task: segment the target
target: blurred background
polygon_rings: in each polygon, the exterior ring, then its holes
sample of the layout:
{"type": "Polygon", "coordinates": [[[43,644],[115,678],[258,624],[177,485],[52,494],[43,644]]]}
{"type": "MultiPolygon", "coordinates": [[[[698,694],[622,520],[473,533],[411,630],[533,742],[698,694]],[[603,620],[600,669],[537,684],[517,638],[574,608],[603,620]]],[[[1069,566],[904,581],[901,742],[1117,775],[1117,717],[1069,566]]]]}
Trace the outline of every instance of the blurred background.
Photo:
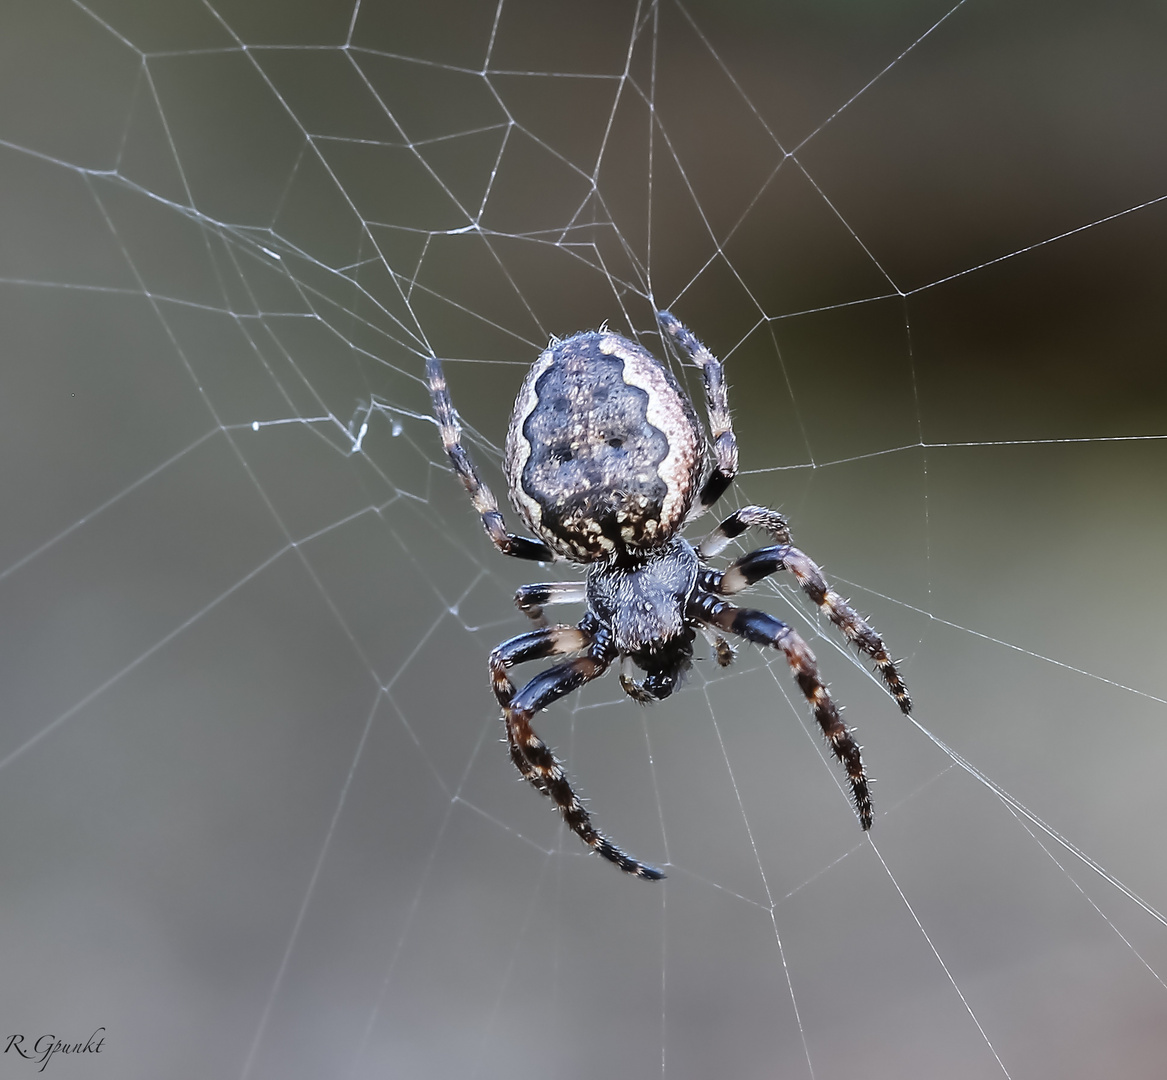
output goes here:
{"type": "MultiPolygon", "coordinates": [[[[933,1077],[1158,1077],[1167,1047],[1167,864],[1160,835],[1167,687],[1162,661],[1167,450],[1167,153],[1162,135],[1167,17],[1156,3],[623,2],[306,0],[8,0],[0,17],[0,488],[5,511],[0,537],[0,1036],[82,1041],[105,1027],[101,1053],[48,1064],[87,1077],[933,1077]],[[642,711],[608,677],[539,718],[604,830],[670,876],[659,886],[630,879],[587,853],[508,763],[484,664],[492,646],[526,627],[510,600],[518,584],[572,575],[497,556],[445,462],[421,380],[427,355],[441,356],[474,453],[501,498],[498,451],[522,372],[552,336],[607,324],[659,352],[652,308],[667,305],[726,361],[743,470],[723,509],[758,502],[783,509],[798,541],[904,659],[913,724],[785,581],[758,588],[756,602],[801,630],[864,745],[879,817],[864,837],[783,662],[747,647],[725,672],[704,656],[679,696],[642,711]]],[[[0,1077],[25,1077],[40,1066],[5,1050],[0,1077]]]]}

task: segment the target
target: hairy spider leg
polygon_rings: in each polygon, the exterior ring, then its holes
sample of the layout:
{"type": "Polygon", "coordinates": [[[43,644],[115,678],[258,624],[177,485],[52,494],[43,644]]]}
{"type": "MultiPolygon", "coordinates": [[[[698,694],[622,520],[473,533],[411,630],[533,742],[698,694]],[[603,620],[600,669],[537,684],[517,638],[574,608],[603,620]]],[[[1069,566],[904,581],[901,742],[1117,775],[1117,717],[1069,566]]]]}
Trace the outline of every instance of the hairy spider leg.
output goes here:
{"type": "Polygon", "coordinates": [[[776,543],[789,545],[791,538],[788,523],[785,517],[777,511],[762,506],[748,505],[734,512],[724,520],[697,545],[697,550],[702,558],[710,558],[719,554],[733,540],[753,526],[768,532],[776,543]]]}
{"type": "Polygon", "coordinates": [[[741,557],[720,574],[707,573],[705,587],[723,596],[734,595],[771,574],[784,569],[790,571],[805,594],[813,600],[848,640],[873,660],[888,690],[904,714],[911,714],[911,700],[905,684],[880,635],[840,595],[830,588],[818,566],[804,553],[788,543],[758,549],[741,557]]]}
{"type": "Polygon", "coordinates": [[[543,542],[511,533],[507,530],[495,496],[487,484],[480,477],[473,461],[461,443],[461,428],[457,421],[440,360],[436,356],[427,359],[426,372],[434,412],[438,422],[443,445],[455,471],[470,497],[476,511],[480,514],[483,526],[489,538],[499,551],[507,555],[534,561],[552,561],[556,556],[543,542]]]}
{"type": "Polygon", "coordinates": [[[515,594],[514,601],[517,607],[537,625],[546,625],[543,606],[556,604],[583,603],[586,599],[586,581],[568,581],[561,582],[536,583],[521,586],[515,594]]]}
{"type": "MultiPolygon", "coordinates": [[[[697,545],[696,551],[703,560],[716,556],[733,540],[752,527],[758,527],[768,532],[779,543],[788,543],[791,539],[787,520],[782,514],[769,508],[755,505],[747,505],[729,515],[697,545]]],[[[735,654],[733,647],[723,638],[712,634],[706,627],[702,629],[714,647],[716,663],[721,667],[729,666],[733,661],[735,654]]]]}
{"type": "Polygon", "coordinates": [[[714,468],[698,495],[697,503],[690,517],[698,516],[715,503],[731,485],[738,471],[738,450],[728,406],[728,395],[722,364],[699,339],[669,311],[657,311],[657,320],[664,339],[671,342],[702,371],[708,417],[713,441],[714,468]]]}
{"type": "Polygon", "coordinates": [[[846,769],[856,810],[863,830],[869,830],[873,819],[872,802],[859,746],[846,726],[818,673],[815,657],[803,639],[791,628],[777,618],[756,610],[741,608],[710,595],[699,593],[689,606],[692,618],[712,625],[720,631],[742,637],[757,644],[776,648],[784,654],[803,694],[812,707],[815,718],[832,751],[846,769]]]}
{"type": "Polygon", "coordinates": [[[490,667],[494,692],[503,710],[511,759],[525,779],[554,802],[567,825],[594,851],[626,872],[647,880],[658,880],[666,876],[660,870],[642,863],[616,846],[593,826],[588,812],[574,792],[559,761],[531,727],[531,718],[551,703],[605,673],[615,653],[605,641],[581,627],[559,626],[531,630],[498,646],[491,654],[490,667]],[[517,694],[507,672],[514,664],[582,650],[589,649],[588,654],[554,666],[536,675],[517,694]]]}

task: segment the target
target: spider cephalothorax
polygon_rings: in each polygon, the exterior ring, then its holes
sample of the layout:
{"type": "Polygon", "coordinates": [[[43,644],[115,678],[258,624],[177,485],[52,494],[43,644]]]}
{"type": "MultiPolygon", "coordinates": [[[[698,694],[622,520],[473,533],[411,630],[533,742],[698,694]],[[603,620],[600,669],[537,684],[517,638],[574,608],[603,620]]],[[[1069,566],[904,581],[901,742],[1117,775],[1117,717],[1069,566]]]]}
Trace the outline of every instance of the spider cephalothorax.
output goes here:
{"type": "Polygon", "coordinates": [[[706,440],[695,410],[677,380],[643,347],[610,331],[583,332],[553,343],[533,364],[514,403],[503,463],[512,503],[539,540],[507,533],[496,501],[465,451],[440,362],[431,358],[426,371],[444,446],[492,541],[505,554],[545,562],[560,557],[587,566],[586,580],[528,585],[519,590],[515,602],[539,627],[499,645],[489,660],[494,691],[503,711],[511,759],[525,779],[556,803],[566,822],[589,846],[630,873],[655,880],[664,874],[626,854],[595,829],[554,755],[531,729],[531,718],[549,704],[603,673],[617,658],[644,671],[643,681],[621,673],[622,688],[640,703],[666,698],[690,665],[697,632],[711,640],[719,665],[733,661],[728,634],[783,651],[831,749],[846,767],[862,828],[873,822],[870,794],[858,747],[819,677],[814,656],[796,632],[766,613],[737,607],[726,599],[771,574],[786,569],[847,638],[872,659],[904,713],[910,710],[909,694],[879,636],[825,581],[818,567],[791,543],[786,520],[775,511],[750,505],[731,514],[695,548],[676,534],[685,523],[705,511],[726,491],[738,469],[721,363],[672,314],[661,311],[657,316],[662,336],[702,370],[712,439],[713,463],[706,476],[706,440]],[[744,555],[721,572],[707,563],[750,526],[767,531],[775,543],[744,555]],[[536,676],[517,693],[507,672],[520,662],[576,654],[536,676]],[[544,605],[584,601],[588,611],[578,625],[545,625],[544,605]]]}

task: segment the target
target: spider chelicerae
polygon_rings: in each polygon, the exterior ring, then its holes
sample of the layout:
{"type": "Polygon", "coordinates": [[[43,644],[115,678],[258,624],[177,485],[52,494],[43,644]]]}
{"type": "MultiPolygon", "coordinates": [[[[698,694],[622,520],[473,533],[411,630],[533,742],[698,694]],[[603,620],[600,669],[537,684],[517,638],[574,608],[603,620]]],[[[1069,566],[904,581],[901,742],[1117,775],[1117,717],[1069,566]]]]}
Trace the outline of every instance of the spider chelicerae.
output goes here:
{"type": "Polygon", "coordinates": [[[709,640],[719,665],[733,662],[729,635],[782,651],[831,749],[845,767],[862,829],[872,825],[872,804],[860,750],[819,676],[814,655],[797,632],[770,614],[736,606],[727,599],[775,572],[787,570],[836,627],[873,662],[904,714],[911,710],[908,691],[880,637],[826,582],[818,566],[792,544],[786,519],[775,510],[753,505],[736,510],[694,547],[678,534],[684,525],[710,508],[732,484],[739,463],[721,362],[667,310],[656,313],[662,337],[701,370],[712,439],[712,467],[706,476],[707,441],[694,407],[675,377],[642,346],[604,328],[555,341],[538,357],[522,383],[510,421],[503,461],[511,503],[539,539],[508,533],[496,500],[465,450],[439,359],[427,361],[427,379],[444,447],[493,544],[505,555],[542,562],[563,559],[586,566],[586,580],[531,584],[519,588],[514,602],[538,627],[498,645],[489,662],[494,693],[501,707],[511,759],[523,777],[555,803],[568,826],[597,853],[638,878],[661,879],[664,873],[633,858],[596,829],[556,757],[530,726],[535,714],[622,661],[621,687],[640,703],[668,698],[691,663],[698,631],[709,640]],[[719,571],[708,562],[751,526],[768,533],[774,543],[747,553],[719,571]],[[584,602],[587,612],[577,625],[545,625],[544,606],[584,602]],[[517,692],[508,672],[520,662],[573,656],[539,673],[517,692]]]}

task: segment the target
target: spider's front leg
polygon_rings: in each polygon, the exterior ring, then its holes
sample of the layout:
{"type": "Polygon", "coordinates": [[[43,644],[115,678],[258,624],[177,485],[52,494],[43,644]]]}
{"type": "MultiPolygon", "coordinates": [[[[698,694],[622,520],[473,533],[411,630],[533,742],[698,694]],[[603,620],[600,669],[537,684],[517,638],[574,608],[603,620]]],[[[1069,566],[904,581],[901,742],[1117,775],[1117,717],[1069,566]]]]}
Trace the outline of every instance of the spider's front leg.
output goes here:
{"type": "Polygon", "coordinates": [[[738,607],[707,593],[698,592],[690,603],[689,618],[710,625],[722,632],[742,637],[757,644],[776,648],[783,653],[805,697],[813,709],[816,721],[833,752],[846,769],[856,810],[863,830],[871,828],[873,818],[872,801],[859,747],[845,724],[818,673],[814,654],[800,636],[783,622],[763,612],[738,607]]]}
{"type": "Polygon", "coordinates": [[[479,475],[473,461],[461,443],[461,428],[457,421],[440,360],[435,356],[427,360],[426,371],[432,404],[444,447],[454,469],[470,497],[475,509],[480,515],[486,533],[499,551],[510,556],[537,561],[552,561],[555,554],[542,542],[508,532],[496,499],[492,491],[479,475]]]}
{"type": "Polygon", "coordinates": [[[664,878],[662,871],[642,863],[620,849],[594,827],[589,815],[572,788],[559,761],[531,727],[532,717],[553,702],[603,674],[616,655],[605,639],[585,628],[560,625],[534,630],[511,639],[494,650],[489,661],[494,692],[502,708],[511,759],[523,777],[555,803],[567,825],[592,849],[627,872],[651,881],[664,878]],[[586,654],[539,672],[517,694],[508,674],[509,668],[518,663],[586,650],[586,654]]]}
{"type": "Polygon", "coordinates": [[[757,549],[739,558],[722,573],[707,572],[704,582],[706,588],[723,596],[734,595],[767,576],[783,569],[790,571],[805,594],[813,600],[848,640],[873,660],[888,689],[904,714],[911,714],[911,701],[907,688],[881,637],[851,605],[828,585],[819,567],[805,553],[787,543],[757,549]]]}

